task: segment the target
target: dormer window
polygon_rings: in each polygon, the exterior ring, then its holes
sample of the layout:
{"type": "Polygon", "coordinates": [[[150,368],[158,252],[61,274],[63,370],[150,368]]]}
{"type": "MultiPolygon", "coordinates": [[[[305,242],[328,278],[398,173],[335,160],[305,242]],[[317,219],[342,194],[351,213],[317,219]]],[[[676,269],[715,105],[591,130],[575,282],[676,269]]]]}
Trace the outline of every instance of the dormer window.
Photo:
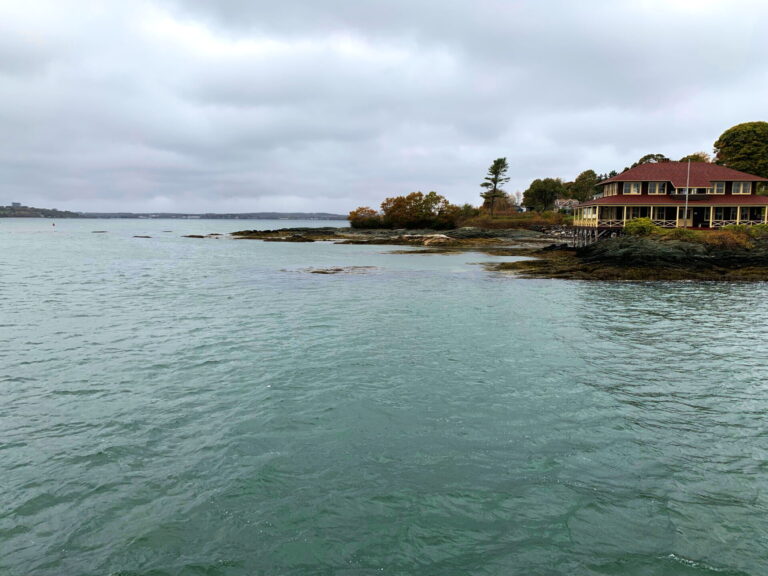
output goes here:
{"type": "Polygon", "coordinates": [[[623,182],[623,195],[641,194],[641,182],[623,182]]]}
{"type": "Polygon", "coordinates": [[[732,182],[732,194],[747,194],[747,195],[751,193],[751,182],[732,182]]]}
{"type": "Polygon", "coordinates": [[[721,195],[725,194],[725,182],[713,182],[712,184],[712,188],[710,189],[712,194],[717,194],[721,195]]]}
{"type": "Polygon", "coordinates": [[[655,195],[666,195],[666,182],[648,182],[648,194],[655,195]]]}

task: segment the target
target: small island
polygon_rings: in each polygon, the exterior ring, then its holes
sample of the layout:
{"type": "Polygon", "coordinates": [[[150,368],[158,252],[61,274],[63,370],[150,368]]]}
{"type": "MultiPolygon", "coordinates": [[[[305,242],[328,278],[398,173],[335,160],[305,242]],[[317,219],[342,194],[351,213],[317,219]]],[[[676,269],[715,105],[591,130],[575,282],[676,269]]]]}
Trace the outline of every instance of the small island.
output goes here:
{"type": "Polygon", "coordinates": [[[509,179],[507,158],[499,158],[493,161],[482,183],[482,207],[455,206],[435,192],[417,192],[384,200],[379,211],[363,205],[348,215],[352,230],[332,229],[236,232],[234,237],[275,241],[308,242],[323,240],[345,243],[423,246],[422,254],[459,250],[478,250],[497,255],[526,256],[521,261],[487,264],[488,269],[528,278],[557,278],[587,280],[685,280],[768,281],[768,122],[751,122],[731,127],[715,143],[715,159],[701,151],[673,161],[661,154],[647,154],[621,172],[599,175],[588,169],[570,183],[554,178],[535,179],[524,194],[509,195],[501,188],[509,179]]]}

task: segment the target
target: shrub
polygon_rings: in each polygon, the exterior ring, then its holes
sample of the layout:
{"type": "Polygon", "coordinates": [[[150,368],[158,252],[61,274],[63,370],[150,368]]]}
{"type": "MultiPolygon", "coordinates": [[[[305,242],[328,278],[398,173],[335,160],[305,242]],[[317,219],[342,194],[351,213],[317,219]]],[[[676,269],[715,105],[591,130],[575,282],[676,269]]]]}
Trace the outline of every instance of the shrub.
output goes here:
{"type": "Polygon", "coordinates": [[[750,236],[750,226],[740,224],[738,225],[731,225],[725,226],[720,230],[729,232],[733,234],[737,234],[745,236],[750,236]]]}
{"type": "Polygon", "coordinates": [[[468,203],[466,203],[459,208],[459,216],[460,224],[468,220],[480,216],[481,210],[475,207],[468,203]]]}
{"type": "Polygon", "coordinates": [[[676,228],[667,231],[663,231],[664,237],[672,240],[689,241],[695,241],[698,236],[696,232],[683,228],[676,228]]]}
{"type": "Polygon", "coordinates": [[[752,247],[749,236],[740,230],[727,230],[723,230],[708,232],[700,235],[699,239],[701,243],[717,248],[730,249],[747,249],[752,247]]]}
{"type": "Polygon", "coordinates": [[[763,238],[768,237],[768,224],[758,224],[750,227],[749,232],[750,236],[754,238],[763,238]]]}
{"type": "Polygon", "coordinates": [[[492,218],[487,215],[483,215],[466,220],[461,224],[468,226],[491,229],[527,229],[558,226],[566,224],[573,219],[561,213],[545,212],[542,213],[531,211],[523,213],[514,213],[492,218]]]}
{"type": "Polygon", "coordinates": [[[659,227],[653,224],[652,220],[649,218],[636,218],[627,222],[624,229],[627,234],[637,236],[647,236],[659,231],[659,227]]]}

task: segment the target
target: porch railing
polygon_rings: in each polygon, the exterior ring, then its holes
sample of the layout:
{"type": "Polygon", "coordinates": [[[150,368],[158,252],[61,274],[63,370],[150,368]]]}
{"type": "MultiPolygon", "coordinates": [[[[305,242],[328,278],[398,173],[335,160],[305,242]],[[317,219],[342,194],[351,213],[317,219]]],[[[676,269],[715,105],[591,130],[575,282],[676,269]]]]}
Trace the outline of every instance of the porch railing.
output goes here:
{"type": "Polygon", "coordinates": [[[623,219],[600,219],[598,226],[603,227],[623,227],[624,223],[623,219]]]}
{"type": "MultiPolygon", "coordinates": [[[[575,218],[572,225],[580,227],[597,227],[620,228],[625,225],[624,219],[598,219],[594,217],[575,218]]],[[[720,228],[726,226],[739,224],[749,226],[764,224],[764,219],[742,219],[738,221],[734,219],[713,219],[711,226],[713,228],[720,228]]],[[[672,219],[652,219],[653,224],[663,228],[692,227],[693,223],[692,219],[684,219],[682,218],[678,220],[672,219]]],[[[709,220],[704,220],[701,224],[705,227],[709,226],[709,220]]]]}

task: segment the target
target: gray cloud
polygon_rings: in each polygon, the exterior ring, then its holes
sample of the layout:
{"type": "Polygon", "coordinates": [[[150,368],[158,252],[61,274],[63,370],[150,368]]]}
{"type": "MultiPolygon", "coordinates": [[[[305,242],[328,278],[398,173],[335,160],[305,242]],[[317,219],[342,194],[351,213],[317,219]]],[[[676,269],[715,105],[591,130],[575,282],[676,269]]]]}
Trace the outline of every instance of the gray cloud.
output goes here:
{"type": "Polygon", "coordinates": [[[628,3],[587,1],[367,2],[348,0],[282,2],[163,0],[58,3],[36,0],[0,8],[0,176],[7,201],[75,209],[186,210],[348,210],[360,204],[377,205],[384,197],[416,190],[437,190],[456,202],[479,202],[479,182],[493,158],[507,155],[511,166],[510,190],[524,190],[533,178],[555,176],[571,179],[584,169],[619,170],[647,152],[661,152],[673,157],[710,148],[721,132],[737,122],[764,119],[768,82],[765,45],[757,25],[768,17],[768,7],[757,1],[661,0],[628,3]]]}

